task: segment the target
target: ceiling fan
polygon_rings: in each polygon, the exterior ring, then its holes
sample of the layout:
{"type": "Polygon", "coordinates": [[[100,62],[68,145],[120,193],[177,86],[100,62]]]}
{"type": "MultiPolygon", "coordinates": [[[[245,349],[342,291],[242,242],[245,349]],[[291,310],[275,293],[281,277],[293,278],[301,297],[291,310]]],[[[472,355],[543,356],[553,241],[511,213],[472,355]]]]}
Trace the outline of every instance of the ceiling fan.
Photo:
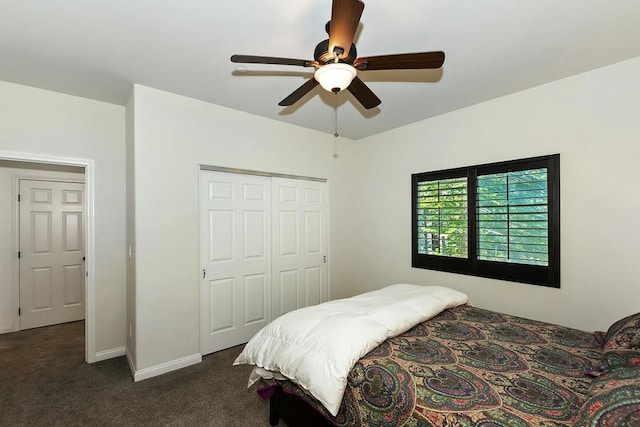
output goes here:
{"type": "Polygon", "coordinates": [[[445,56],[442,51],[386,55],[367,57],[357,57],[357,52],[353,40],[357,28],[364,8],[364,3],[359,0],[333,0],[332,6],[331,19],[325,26],[329,39],[321,41],[315,48],[314,60],[308,60],[274,57],[243,55],[233,55],[230,60],[235,63],[251,63],[281,65],[290,65],[315,68],[314,78],[308,80],[279,103],[280,106],[291,106],[319,84],[328,91],[336,93],[346,89],[368,110],[375,107],[382,102],[357,75],[357,71],[404,69],[437,69],[443,65],[445,56]]]}

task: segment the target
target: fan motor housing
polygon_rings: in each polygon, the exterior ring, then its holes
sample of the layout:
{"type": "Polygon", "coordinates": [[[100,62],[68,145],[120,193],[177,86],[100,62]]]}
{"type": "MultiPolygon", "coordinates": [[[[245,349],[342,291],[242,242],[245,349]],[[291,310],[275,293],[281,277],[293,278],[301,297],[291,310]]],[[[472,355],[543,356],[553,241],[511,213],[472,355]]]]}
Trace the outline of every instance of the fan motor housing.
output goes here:
{"type": "MultiPolygon", "coordinates": [[[[329,62],[333,62],[335,55],[333,52],[328,52],[329,46],[329,40],[327,39],[320,42],[316,47],[314,53],[314,59],[320,63],[325,64],[329,62]]],[[[357,57],[357,51],[355,45],[356,44],[352,44],[348,54],[340,59],[340,62],[344,62],[352,65],[357,57]]]]}

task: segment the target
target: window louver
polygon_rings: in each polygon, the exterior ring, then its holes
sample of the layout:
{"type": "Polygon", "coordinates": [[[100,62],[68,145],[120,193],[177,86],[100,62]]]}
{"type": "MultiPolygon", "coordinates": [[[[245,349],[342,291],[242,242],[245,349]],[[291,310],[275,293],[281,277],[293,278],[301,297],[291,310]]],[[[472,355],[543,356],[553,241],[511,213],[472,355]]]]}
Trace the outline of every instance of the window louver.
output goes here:
{"type": "Polygon", "coordinates": [[[478,238],[477,245],[478,259],[534,265],[548,266],[548,231],[549,227],[548,208],[547,169],[535,169],[513,172],[477,176],[477,190],[476,213],[478,238]]]}
{"type": "Polygon", "coordinates": [[[468,251],[467,179],[467,177],[418,182],[418,204],[417,208],[418,222],[418,250],[420,254],[437,255],[466,258],[468,251]]]}

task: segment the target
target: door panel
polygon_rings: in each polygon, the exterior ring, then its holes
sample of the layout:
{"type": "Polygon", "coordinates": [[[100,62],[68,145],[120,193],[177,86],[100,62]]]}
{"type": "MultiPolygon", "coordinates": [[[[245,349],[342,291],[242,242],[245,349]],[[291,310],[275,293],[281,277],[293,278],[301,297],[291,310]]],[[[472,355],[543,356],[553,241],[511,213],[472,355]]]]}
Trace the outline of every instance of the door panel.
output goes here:
{"type": "Polygon", "coordinates": [[[274,318],[289,311],[328,300],[328,284],[326,256],[328,249],[328,203],[327,184],[323,182],[278,178],[272,178],[272,192],[273,196],[272,211],[272,234],[274,238],[272,245],[273,260],[272,301],[272,317],[274,318]]]}
{"type": "Polygon", "coordinates": [[[322,269],[319,267],[311,267],[305,269],[306,281],[306,306],[319,304],[321,302],[321,297],[322,269]]]}
{"type": "Polygon", "coordinates": [[[65,294],[66,298],[64,303],[65,307],[82,304],[84,294],[83,290],[84,282],[83,278],[84,274],[83,268],[77,264],[72,266],[63,266],[64,270],[65,294]]]}
{"type": "Polygon", "coordinates": [[[32,284],[33,287],[32,292],[32,301],[26,300],[24,304],[28,306],[31,301],[32,303],[32,311],[48,310],[53,309],[53,282],[52,267],[45,267],[43,268],[33,268],[31,271],[33,283],[32,284]]]}
{"type": "Polygon", "coordinates": [[[83,205],[84,183],[25,180],[20,180],[20,224],[19,229],[20,239],[20,329],[25,329],[84,319],[84,302],[85,270],[83,260],[84,252],[83,205]]]}
{"type": "Polygon", "coordinates": [[[267,321],[266,302],[266,294],[268,277],[264,274],[256,274],[249,276],[245,276],[244,281],[244,292],[245,314],[244,325],[247,326],[254,324],[257,322],[263,322],[267,321]]]}
{"type": "Polygon", "coordinates": [[[269,321],[270,303],[269,299],[271,270],[270,261],[270,180],[264,177],[206,171],[202,171],[200,181],[200,222],[202,275],[201,316],[201,353],[207,354],[246,342],[269,321]]]}
{"type": "Polygon", "coordinates": [[[264,258],[267,256],[266,251],[266,244],[265,240],[266,230],[266,225],[265,221],[267,213],[263,211],[245,211],[243,224],[244,226],[243,232],[244,242],[244,255],[245,259],[264,258]]]}
{"type": "Polygon", "coordinates": [[[305,223],[305,254],[310,255],[319,254],[322,252],[321,233],[322,235],[321,212],[304,212],[305,223]]]}
{"type": "Polygon", "coordinates": [[[278,250],[277,254],[281,256],[294,256],[298,255],[298,238],[297,234],[298,226],[298,216],[296,211],[280,211],[279,214],[280,218],[279,233],[280,243],[278,246],[278,250]]]}
{"type": "Polygon", "coordinates": [[[209,220],[209,226],[210,238],[208,243],[210,256],[208,261],[211,263],[226,261],[232,261],[234,252],[234,242],[233,238],[234,232],[234,214],[233,210],[211,210],[208,212],[209,220]]]}
{"type": "Polygon", "coordinates": [[[234,311],[233,290],[234,278],[225,278],[227,279],[209,280],[207,284],[209,288],[210,297],[208,310],[210,314],[207,318],[209,326],[208,331],[209,334],[232,329],[234,324],[234,311]]]}
{"type": "Polygon", "coordinates": [[[63,212],[63,227],[62,231],[63,251],[66,252],[80,251],[82,247],[82,233],[80,232],[82,228],[82,212],[63,212]]]}
{"type": "Polygon", "coordinates": [[[45,212],[31,211],[31,227],[32,232],[31,245],[31,254],[51,254],[52,250],[52,217],[51,212],[45,212]]]}
{"type": "MultiPolygon", "coordinates": [[[[294,310],[298,308],[299,280],[298,281],[299,271],[296,269],[292,270],[279,272],[279,281],[274,283],[278,283],[279,289],[274,291],[279,299],[279,307],[281,307],[281,313],[285,313],[294,310]]],[[[278,317],[274,315],[273,318],[278,317]]]]}

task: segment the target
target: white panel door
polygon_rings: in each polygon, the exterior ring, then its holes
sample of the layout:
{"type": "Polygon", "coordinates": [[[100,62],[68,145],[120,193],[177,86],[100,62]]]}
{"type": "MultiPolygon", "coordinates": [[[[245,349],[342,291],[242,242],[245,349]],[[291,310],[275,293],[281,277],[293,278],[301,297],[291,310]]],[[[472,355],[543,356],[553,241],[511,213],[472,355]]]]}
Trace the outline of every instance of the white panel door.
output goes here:
{"type": "Polygon", "coordinates": [[[328,233],[328,196],[327,183],[323,182],[273,177],[272,183],[272,317],[274,318],[295,309],[328,301],[328,267],[327,263],[328,233]]]}
{"type": "Polygon", "coordinates": [[[20,180],[20,260],[20,329],[25,329],[84,319],[85,315],[84,296],[85,279],[84,256],[84,183],[20,180]]]}
{"type": "Polygon", "coordinates": [[[270,179],[266,177],[209,171],[200,171],[200,214],[201,292],[201,353],[207,354],[247,342],[257,332],[270,321],[270,282],[271,278],[270,259],[270,179]]]}

